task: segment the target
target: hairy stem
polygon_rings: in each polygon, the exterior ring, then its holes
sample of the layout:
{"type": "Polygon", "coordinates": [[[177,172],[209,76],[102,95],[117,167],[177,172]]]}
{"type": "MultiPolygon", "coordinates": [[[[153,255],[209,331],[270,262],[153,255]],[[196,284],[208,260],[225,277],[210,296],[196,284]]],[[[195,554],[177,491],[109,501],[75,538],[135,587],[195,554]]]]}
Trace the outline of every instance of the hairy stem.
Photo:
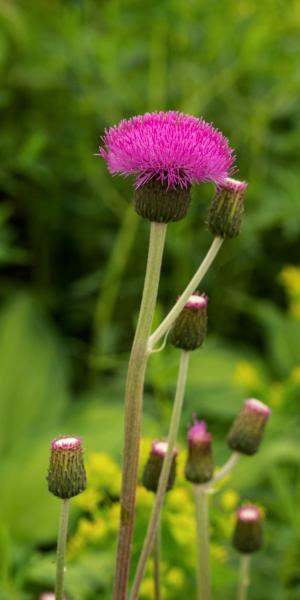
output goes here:
{"type": "Polygon", "coordinates": [[[140,557],[132,589],[130,596],[130,600],[137,600],[146,565],[153,546],[154,541],[159,521],[170,472],[173,457],[173,453],[177,438],[185,391],[190,352],[181,351],[181,355],[176,392],[172,414],[168,438],[168,446],[161,473],[158,487],[142,551],[140,557]]]}
{"type": "Polygon", "coordinates": [[[113,600],[126,600],[134,523],[139,452],[144,380],[148,354],[147,349],[147,343],[151,328],[157,296],[166,231],[166,225],[153,222],[151,224],[148,258],[142,299],[137,327],[130,357],[128,369],[125,396],[125,420],[122,487],[121,496],[121,519],[119,532],[113,600]]]}
{"type": "Polygon", "coordinates": [[[224,240],[219,237],[215,237],[207,254],[195,274],[174,306],[156,330],[152,334],[149,339],[148,346],[150,352],[156,344],[165,334],[169,329],[179,314],[182,310],[188,299],[192,294],[200,283],[214,260],[224,240]]]}
{"type": "Polygon", "coordinates": [[[241,555],[240,564],[240,581],[238,595],[237,600],[247,600],[248,591],[250,582],[250,576],[249,578],[250,570],[250,565],[251,555],[244,554],[246,555],[241,555]]]}
{"type": "Polygon", "coordinates": [[[64,579],[65,557],[67,535],[68,525],[68,520],[70,501],[69,499],[62,500],[60,519],[58,532],[57,555],[56,581],[55,590],[55,600],[63,600],[64,594],[64,579]]]}
{"type": "Polygon", "coordinates": [[[208,507],[208,496],[204,486],[196,485],[194,487],[195,508],[197,535],[197,552],[198,556],[197,569],[197,600],[211,600],[210,564],[209,524],[208,507]]]}
{"type": "Polygon", "coordinates": [[[241,456],[238,452],[233,452],[229,459],[228,460],[223,466],[206,485],[204,486],[208,488],[212,486],[216,483],[221,480],[231,472],[238,462],[241,456]]]}

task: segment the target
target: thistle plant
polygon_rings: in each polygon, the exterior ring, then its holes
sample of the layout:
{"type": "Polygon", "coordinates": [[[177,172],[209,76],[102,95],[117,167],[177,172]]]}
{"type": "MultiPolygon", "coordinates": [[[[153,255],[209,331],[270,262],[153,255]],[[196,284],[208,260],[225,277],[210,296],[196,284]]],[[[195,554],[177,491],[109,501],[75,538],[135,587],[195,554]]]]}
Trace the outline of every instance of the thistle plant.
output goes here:
{"type": "Polygon", "coordinates": [[[61,511],[58,534],[56,579],[55,590],[55,600],[64,600],[64,570],[69,511],[71,498],[83,492],[86,486],[86,476],[83,457],[82,441],[80,437],[70,436],[63,436],[52,441],[51,450],[50,461],[48,473],[48,488],[51,493],[62,500],[61,511]]]}
{"type": "Polygon", "coordinates": [[[233,544],[237,551],[241,554],[240,569],[240,579],[237,600],[246,600],[250,581],[250,563],[251,555],[262,547],[263,538],[261,512],[259,508],[252,504],[246,504],[237,511],[235,527],[233,537],[233,544]]]}
{"type": "MultiPolygon", "coordinates": [[[[228,176],[234,160],[233,153],[225,137],[216,129],[202,119],[171,111],[166,113],[150,113],[127,120],[106,131],[98,154],[106,160],[110,173],[124,176],[133,175],[135,180],[134,206],[137,213],[151,222],[148,257],[141,306],[129,362],[125,395],[125,421],[121,502],[121,519],[117,553],[116,570],[113,596],[114,600],[126,600],[134,522],[144,382],[148,357],[155,345],[169,330],[190,296],[196,289],[216,255],[222,243],[223,237],[216,237],[208,254],[173,309],[154,333],[150,336],[158,289],[167,223],[184,218],[190,203],[190,189],[192,185],[210,181],[220,186],[228,176]]],[[[181,369],[182,380],[186,369],[181,369]]],[[[167,452],[166,461],[170,458],[167,452]]]]}

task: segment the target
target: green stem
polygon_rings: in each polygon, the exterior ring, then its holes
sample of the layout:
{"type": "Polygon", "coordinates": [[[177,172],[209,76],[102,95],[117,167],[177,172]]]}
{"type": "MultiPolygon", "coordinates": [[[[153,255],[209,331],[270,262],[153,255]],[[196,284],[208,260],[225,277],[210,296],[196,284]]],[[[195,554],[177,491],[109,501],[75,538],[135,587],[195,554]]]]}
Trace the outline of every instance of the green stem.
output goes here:
{"type": "Polygon", "coordinates": [[[125,420],[123,466],[123,472],[121,498],[121,518],[119,534],[113,597],[114,600],[126,600],[133,531],[134,523],[139,454],[140,436],[145,371],[148,357],[147,344],[151,328],[157,296],[160,274],[166,231],[166,225],[153,222],[151,224],[148,258],[143,293],[138,322],[129,362],[125,395],[125,420]]]}
{"type": "Polygon", "coordinates": [[[148,346],[150,352],[156,344],[165,334],[170,328],[174,321],[182,310],[188,299],[192,294],[200,283],[214,260],[224,240],[219,237],[215,237],[207,254],[196,272],[184,291],[180,296],[178,300],[171,310],[156,330],[152,334],[149,339],[148,346]]]}
{"type": "Polygon", "coordinates": [[[181,355],[175,399],[172,413],[168,439],[168,446],[166,455],[164,460],[157,491],[143,547],[138,564],[134,582],[130,596],[130,600],[137,600],[145,569],[148,559],[152,549],[160,517],[162,507],[166,490],[173,458],[173,452],[177,438],[185,391],[190,352],[181,351],[181,355]]]}
{"type": "Polygon", "coordinates": [[[62,501],[60,518],[58,534],[57,553],[56,585],[55,588],[55,600],[63,600],[64,592],[64,572],[66,544],[67,537],[68,523],[69,510],[70,504],[70,499],[64,499],[62,501]]]}
{"type": "Polygon", "coordinates": [[[205,486],[207,488],[211,488],[213,485],[221,480],[231,472],[238,462],[241,456],[238,452],[233,452],[229,459],[228,460],[223,466],[205,486]]]}
{"type": "Polygon", "coordinates": [[[241,555],[240,564],[240,582],[238,594],[238,600],[247,600],[248,591],[250,582],[250,566],[251,554],[241,555]]]}
{"type": "Polygon", "coordinates": [[[210,568],[210,555],[209,532],[208,499],[207,492],[203,486],[199,485],[194,485],[195,511],[196,517],[197,539],[198,558],[197,571],[197,600],[211,600],[210,568]]]}
{"type": "Polygon", "coordinates": [[[155,539],[153,551],[153,564],[154,586],[154,600],[161,600],[160,583],[160,574],[161,552],[161,519],[159,519],[155,539]]]}

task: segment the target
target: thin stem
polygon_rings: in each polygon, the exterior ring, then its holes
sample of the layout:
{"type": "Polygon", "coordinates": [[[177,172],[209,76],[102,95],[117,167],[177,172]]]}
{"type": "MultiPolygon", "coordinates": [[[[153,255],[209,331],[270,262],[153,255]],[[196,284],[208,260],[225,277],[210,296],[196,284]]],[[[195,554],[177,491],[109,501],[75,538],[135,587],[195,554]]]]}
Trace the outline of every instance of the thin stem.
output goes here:
{"type": "Polygon", "coordinates": [[[64,592],[64,579],[65,557],[67,535],[68,525],[68,520],[70,503],[70,499],[64,499],[62,501],[60,518],[58,534],[57,553],[56,583],[55,590],[55,600],[63,600],[64,592]]]}
{"type": "Polygon", "coordinates": [[[166,231],[166,225],[153,222],[151,224],[148,258],[142,299],[137,327],[130,357],[128,369],[125,396],[125,423],[123,461],[123,472],[121,498],[121,518],[119,534],[113,597],[114,600],[125,600],[127,595],[128,578],[132,544],[135,510],[141,423],[145,371],[148,357],[147,348],[147,343],[151,328],[157,296],[166,231]]]}
{"type": "Polygon", "coordinates": [[[250,582],[250,568],[251,554],[246,554],[241,556],[240,563],[240,580],[239,589],[238,593],[237,600],[247,600],[248,591],[250,582]]]}
{"type": "Polygon", "coordinates": [[[215,237],[207,254],[195,274],[174,306],[156,330],[152,334],[149,339],[148,345],[148,349],[150,352],[159,340],[161,339],[171,326],[183,308],[191,294],[193,293],[207,272],[215,258],[224,240],[219,237],[215,237]]]}
{"type": "Polygon", "coordinates": [[[177,438],[185,391],[189,360],[190,353],[183,351],[181,353],[177,385],[170,426],[168,438],[168,446],[161,473],[158,487],[143,547],[138,564],[134,582],[130,596],[130,600],[137,600],[147,561],[152,549],[160,517],[162,507],[166,490],[173,458],[173,453],[177,438]]]}
{"type": "Polygon", "coordinates": [[[208,499],[207,491],[204,486],[196,485],[194,487],[195,508],[197,535],[197,551],[198,555],[197,572],[197,600],[211,600],[210,566],[210,555],[209,532],[208,499]]]}
{"type": "Polygon", "coordinates": [[[154,586],[154,600],[161,600],[160,583],[160,574],[161,552],[161,519],[159,518],[155,539],[153,550],[153,564],[154,586]]]}
{"type": "Polygon", "coordinates": [[[228,460],[223,466],[205,486],[207,488],[212,486],[216,483],[222,479],[231,472],[238,462],[241,456],[238,452],[233,452],[229,459],[228,460]]]}

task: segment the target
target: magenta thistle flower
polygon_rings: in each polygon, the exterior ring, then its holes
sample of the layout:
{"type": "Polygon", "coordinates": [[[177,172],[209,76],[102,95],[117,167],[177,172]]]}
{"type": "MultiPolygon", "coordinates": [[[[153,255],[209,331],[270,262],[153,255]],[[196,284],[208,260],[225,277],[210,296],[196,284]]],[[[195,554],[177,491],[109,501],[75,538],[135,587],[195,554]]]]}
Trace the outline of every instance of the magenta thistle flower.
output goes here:
{"type": "Polygon", "coordinates": [[[214,127],[200,118],[173,111],[150,113],[123,120],[118,125],[108,129],[102,139],[104,146],[99,148],[99,153],[107,162],[109,171],[113,174],[120,174],[124,176],[133,175],[136,179],[136,188],[142,186],[151,180],[156,179],[169,188],[188,188],[191,184],[209,181],[219,184],[228,176],[235,158],[226,138],[214,127]]]}

